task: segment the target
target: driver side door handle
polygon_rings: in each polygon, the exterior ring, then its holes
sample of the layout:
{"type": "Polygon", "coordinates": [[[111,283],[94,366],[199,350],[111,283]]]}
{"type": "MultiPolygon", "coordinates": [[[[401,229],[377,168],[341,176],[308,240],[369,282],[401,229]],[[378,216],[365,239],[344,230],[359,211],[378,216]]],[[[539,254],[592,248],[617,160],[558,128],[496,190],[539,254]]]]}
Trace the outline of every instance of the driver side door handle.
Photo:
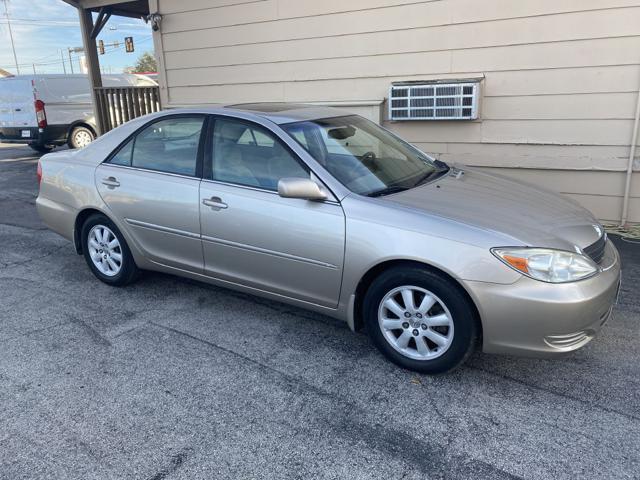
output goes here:
{"type": "Polygon", "coordinates": [[[110,177],[103,178],[101,183],[106,186],[110,188],[115,188],[120,186],[120,182],[114,177],[110,176],[110,177]]]}
{"type": "Polygon", "coordinates": [[[202,202],[205,205],[210,207],[214,210],[218,211],[219,210],[228,208],[228,205],[222,201],[223,200],[219,197],[212,197],[209,199],[203,199],[202,202]]]}

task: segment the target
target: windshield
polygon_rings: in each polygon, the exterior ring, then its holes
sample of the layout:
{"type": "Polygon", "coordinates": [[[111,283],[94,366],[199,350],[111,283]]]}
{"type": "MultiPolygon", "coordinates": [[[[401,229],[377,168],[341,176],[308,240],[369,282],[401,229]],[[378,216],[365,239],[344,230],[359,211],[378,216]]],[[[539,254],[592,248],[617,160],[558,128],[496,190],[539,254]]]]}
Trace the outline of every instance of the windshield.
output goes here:
{"type": "Polygon", "coordinates": [[[356,115],[285,124],[281,127],[302,146],[337,179],[351,191],[362,195],[375,196],[385,195],[412,188],[435,178],[448,170],[446,164],[433,159],[374,123],[356,115]]]}

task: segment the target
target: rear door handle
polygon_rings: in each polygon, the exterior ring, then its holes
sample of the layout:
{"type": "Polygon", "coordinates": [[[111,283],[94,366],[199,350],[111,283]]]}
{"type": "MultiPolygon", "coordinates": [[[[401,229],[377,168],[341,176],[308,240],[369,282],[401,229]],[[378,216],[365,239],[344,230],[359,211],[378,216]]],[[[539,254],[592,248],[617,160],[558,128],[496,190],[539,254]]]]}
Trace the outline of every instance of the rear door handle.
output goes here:
{"type": "Polygon", "coordinates": [[[107,177],[102,180],[102,184],[108,186],[106,187],[115,188],[120,186],[120,184],[115,177],[107,177]]]}
{"type": "Polygon", "coordinates": [[[215,210],[225,209],[229,206],[220,199],[222,198],[216,197],[212,197],[209,199],[203,199],[202,203],[207,206],[211,207],[215,210]]]}

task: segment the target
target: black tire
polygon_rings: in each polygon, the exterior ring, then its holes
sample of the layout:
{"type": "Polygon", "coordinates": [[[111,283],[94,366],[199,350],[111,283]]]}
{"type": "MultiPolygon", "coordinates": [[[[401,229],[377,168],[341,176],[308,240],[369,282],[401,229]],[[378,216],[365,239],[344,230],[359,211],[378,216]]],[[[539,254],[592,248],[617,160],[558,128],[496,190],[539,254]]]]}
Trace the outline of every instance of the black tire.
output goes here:
{"type": "Polygon", "coordinates": [[[82,125],[79,125],[72,128],[69,134],[68,139],[68,144],[69,148],[75,149],[84,147],[87,144],[80,144],[79,135],[81,135],[86,139],[90,139],[89,143],[95,140],[96,136],[92,130],[82,125]]]}
{"type": "Polygon", "coordinates": [[[138,278],[139,272],[129,248],[122,234],[113,222],[107,216],[100,214],[93,214],[86,219],[81,229],[81,239],[83,255],[87,264],[93,273],[98,279],[107,284],[113,286],[124,286],[130,284],[138,278]],[[100,271],[93,261],[91,257],[89,245],[89,234],[93,228],[101,225],[107,227],[117,239],[120,245],[119,252],[122,257],[120,269],[117,274],[111,276],[107,275],[100,271]]]}
{"type": "Polygon", "coordinates": [[[438,374],[450,371],[464,362],[474,349],[479,332],[479,324],[475,307],[457,284],[445,275],[419,266],[401,266],[391,268],[378,276],[369,287],[365,296],[362,309],[366,330],[372,341],[387,359],[404,368],[426,374],[438,374]],[[378,320],[378,311],[382,301],[388,293],[399,287],[408,285],[417,287],[431,292],[446,305],[453,322],[453,336],[447,349],[441,355],[431,359],[414,359],[401,353],[393,347],[383,332],[378,320]]]}
{"type": "Polygon", "coordinates": [[[39,153],[43,153],[43,154],[51,152],[54,148],[52,146],[44,145],[33,144],[29,144],[30,149],[31,148],[35,151],[39,153]]]}

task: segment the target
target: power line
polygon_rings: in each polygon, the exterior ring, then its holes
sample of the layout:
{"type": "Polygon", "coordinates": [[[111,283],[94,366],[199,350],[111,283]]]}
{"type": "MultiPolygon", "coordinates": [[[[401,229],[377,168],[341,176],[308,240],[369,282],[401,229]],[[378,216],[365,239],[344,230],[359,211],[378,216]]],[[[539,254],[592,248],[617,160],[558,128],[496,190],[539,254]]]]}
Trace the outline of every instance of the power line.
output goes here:
{"type": "MultiPolygon", "coordinates": [[[[16,16],[12,17],[13,20],[26,21],[41,21],[37,18],[25,18],[15,17],[16,16]]],[[[52,21],[69,22],[74,22],[78,25],[78,22],[74,15],[67,20],[54,20],[52,21]]]]}
{"type": "MultiPolygon", "coordinates": [[[[47,21],[73,23],[79,26],[79,24],[75,16],[65,20],[45,20],[47,21]]],[[[22,18],[14,16],[10,19],[20,21],[31,21],[40,22],[41,20],[37,18],[22,18]]],[[[141,23],[118,23],[118,25],[133,26],[145,26],[147,25],[141,21],[141,23]]]]}
{"type": "MultiPolygon", "coordinates": [[[[21,66],[19,67],[40,66],[47,66],[59,64],[61,63],[61,60],[56,58],[55,60],[30,62],[23,63],[17,64],[16,62],[16,67],[21,66]]],[[[116,47],[115,46],[105,49],[105,55],[120,50],[124,49],[124,44],[116,47]]],[[[137,41],[138,45],[148,42],[152,39],[152,34],[144,37],[137,41]]],[[[70,53],[71,61],[76,61],[83,55],[78,53],[70,53]]],[[[56,57],[60,54],[58,53],[41,57],[43,60],[47,58],[56,57]]]]}
{"type": "MultiPolygon", "coordinates": [[[[79,26],[78,22],[67,21],[61,20],[48,20],[22,19],[10,18],[11,23],[18,25],[25,25],[48,26],[71,27],[78,28],[79,26]]],[[[126,24],[119,24],[115,25],[116,27],[133,28],[140,28],[147,27],[143,24],[124,23],[126,24]]],[[[7,20],[0,17],[0,24],[6,24],[7,20]]]]}
{"type": "MultiPolygon", "coordinates": [[[[18,25],[32,25],[55,26],[63,26],[76,27],[80,26],[76,23],[73,23],[61,21],[49,20],[18,20],[14,18],[10,20],[13,24],[18,25]]],[[[5,23],[8,21],[5,19],[0,19],[0,23],[5,23]]]]}

